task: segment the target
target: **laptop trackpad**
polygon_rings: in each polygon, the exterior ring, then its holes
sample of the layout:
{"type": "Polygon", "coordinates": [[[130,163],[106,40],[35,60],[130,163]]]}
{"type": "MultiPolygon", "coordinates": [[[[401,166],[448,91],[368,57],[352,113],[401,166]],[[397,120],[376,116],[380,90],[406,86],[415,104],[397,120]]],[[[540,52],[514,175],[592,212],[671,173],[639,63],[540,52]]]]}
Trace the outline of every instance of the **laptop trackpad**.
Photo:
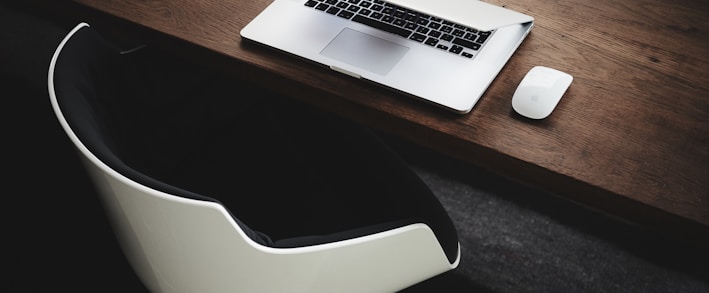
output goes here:
{"type": "Polygon", "coordinates": [[[320,53],[320,54],[354,66],[382,75],[386,75],[399,61],[409,49],[409,48],[384,39],[369,35],[349,28],[344,28],[320,53]]]}

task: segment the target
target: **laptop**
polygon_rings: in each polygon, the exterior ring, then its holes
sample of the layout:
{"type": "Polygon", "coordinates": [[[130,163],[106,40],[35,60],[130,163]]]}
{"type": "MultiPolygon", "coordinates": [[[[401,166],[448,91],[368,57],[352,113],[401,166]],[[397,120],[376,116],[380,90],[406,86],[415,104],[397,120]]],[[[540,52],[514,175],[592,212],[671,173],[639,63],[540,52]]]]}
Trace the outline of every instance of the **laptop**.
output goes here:
{"type": "Polygon", "coordinates": [[[243,39],[250,40],[315,62],[355,78],[367,80],[413,97],[461,114],[469,113],[531,30],[535,19],[531,16],[477,0],[274,0],[239,32],[243,39]]]}

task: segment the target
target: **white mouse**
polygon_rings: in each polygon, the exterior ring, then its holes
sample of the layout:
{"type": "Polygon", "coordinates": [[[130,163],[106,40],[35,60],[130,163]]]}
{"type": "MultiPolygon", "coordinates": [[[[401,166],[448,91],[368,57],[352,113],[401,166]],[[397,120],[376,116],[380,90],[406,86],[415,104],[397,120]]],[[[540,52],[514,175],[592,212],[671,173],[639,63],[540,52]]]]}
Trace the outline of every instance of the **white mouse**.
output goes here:
{"type": "Polygon", "coordinates": [[[512,98],[512,107],[520,115],[533,119],[543,119],[550,115],[572,82],[573,78],[570,74],[554,69],[542,66],[535,66],[527,73],[518,86],[512,98]]]}

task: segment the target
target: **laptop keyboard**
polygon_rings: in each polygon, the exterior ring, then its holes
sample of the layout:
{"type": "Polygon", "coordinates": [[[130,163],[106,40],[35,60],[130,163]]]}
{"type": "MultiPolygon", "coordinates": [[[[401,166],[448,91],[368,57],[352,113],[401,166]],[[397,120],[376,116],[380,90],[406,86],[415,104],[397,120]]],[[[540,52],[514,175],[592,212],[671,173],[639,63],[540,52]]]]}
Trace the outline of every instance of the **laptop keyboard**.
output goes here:
{"type": "Polygon", "coordinates": [[[494,31],[481,31],[424,14],[416,12],[379,0],[306,0],[305,6],[360,23],[419,42],[429,45],[438,49],[472,59],[477,54],[494,31]]]}

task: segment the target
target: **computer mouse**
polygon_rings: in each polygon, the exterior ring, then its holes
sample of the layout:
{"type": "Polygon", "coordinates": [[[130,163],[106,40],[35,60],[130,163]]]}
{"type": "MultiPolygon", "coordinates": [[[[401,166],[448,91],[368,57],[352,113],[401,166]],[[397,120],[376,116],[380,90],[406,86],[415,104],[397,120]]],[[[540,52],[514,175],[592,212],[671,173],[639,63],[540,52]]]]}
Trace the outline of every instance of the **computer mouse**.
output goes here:
{"type": "Polygon", "coordinates": [[[552,68],[541,66],[535,66],[526,74],[518,86],[512,98],[512,108],[519,114],[531,119],[543,119],[550,115],[572,82],[573,78],[570,74],[552,68]]]}

